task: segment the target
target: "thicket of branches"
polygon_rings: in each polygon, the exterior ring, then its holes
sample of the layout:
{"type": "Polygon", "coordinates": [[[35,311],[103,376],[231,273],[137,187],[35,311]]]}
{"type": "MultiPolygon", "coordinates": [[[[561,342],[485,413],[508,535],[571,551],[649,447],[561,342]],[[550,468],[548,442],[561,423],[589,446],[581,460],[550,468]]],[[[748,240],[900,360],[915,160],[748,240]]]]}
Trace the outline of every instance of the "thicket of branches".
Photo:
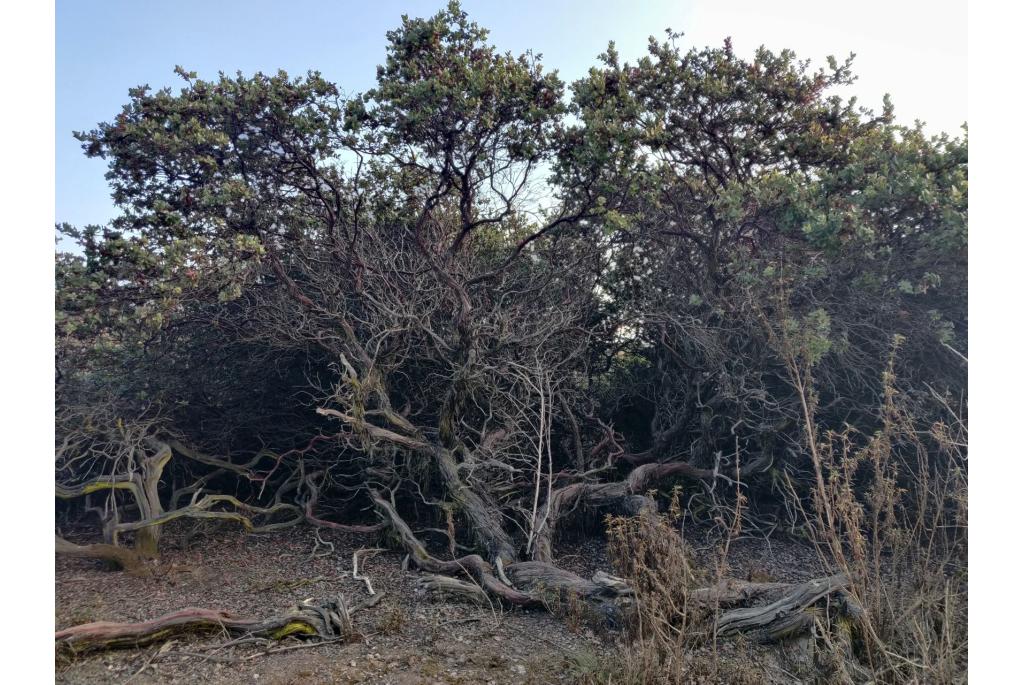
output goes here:
{"type": "MultiPolygon", "coordinates": [[[[885,398],[898,394],[904,424],[966,428],[967,144],[965,138],[933,137],[895,123],[889,102],[876,114],[834,93],[853,80],[850,61],[815,70],[788,51],[737,55],[730,46],[683,51],[672,34],[636,63],[622,63],[612,45],[586,77],[568,86],[534,56],[503,54],[487,43],[487,34],[454,5],[430,19],[404,19],[388,36],[387,58],[372,90],[349,98],[320,75],[223,75],[209,82],[179,67],[181,90],[134,88],[121,114],[78,136],[87,154],[109,161],[108,178],[122,215],[108,226],[63,227],[56,265],[57,414],[56,477],[60,512],[96,514],[107,544],[132,544],[142,556],[158,555],[161,523],[186,517],[234,520],[255,531],[300,524],[359,531],[392,530],[420,568],[439,574],[471,573],[485,589],[517,605],[539,603],[524,577],[559,584],[553,547],[566,522],[584,512],[652,515],[677,484],[694,516],[711,517],[743,492],[750,525],[799,530],[823,510],[832,481],[819,451],[827,436],[884,433],[893,420],[885,398]],[[440,531],[418,541],[405,522],[440,531]]],[[[964,459],[931,445],[932,469],[966,468],[964,459]]],[[[912,464],[893,476],[898,493],[921,474],[912,464]]],[[[583,588],[591,598],[615,596],[610,584],[583,588]]]]}

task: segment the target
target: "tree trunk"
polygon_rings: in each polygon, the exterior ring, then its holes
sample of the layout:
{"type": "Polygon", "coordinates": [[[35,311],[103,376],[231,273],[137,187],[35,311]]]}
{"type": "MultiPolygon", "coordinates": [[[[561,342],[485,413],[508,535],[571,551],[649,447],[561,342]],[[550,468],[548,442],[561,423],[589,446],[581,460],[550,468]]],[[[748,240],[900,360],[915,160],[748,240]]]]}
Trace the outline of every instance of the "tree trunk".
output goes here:
{"type": "Polygon", "coordinates": [[[108,544],[76,545],[56,535],[56,553],[71,557],[97,559],[109,562],[134,575],[151,575],[151,569],[145,565],[145,559],[137,551],[108,544]]]}
{"type": "MultiPolygon", "coordinates": [[[[141,460],[142,470],[140,487],[143,497],[138,501],[142,520],[156,519],[164,513],[159,494],[159,484],[164,468],[172,456],[171,446],[161,441],[150,439],[149,444],[157,451],[150,457],[143,455],[141,460]]],[[[159,554],[159,542],[161,535],[161,526],[155,525],[139,529],[135,534],[135,551],[148,558],[156,558],[159,554]]]]}
{"type": "Polygon", "coordinates": [[[503,527],[499,510],[495,505],[463,483],[458,473],[458,464],[450,451],[442,448],[435,448],[435,457],[448,492],[459,506],[462,513],[466,516],[479,545],[487,552],[489,559],[499,567],[512,563],[517,556],[510,537],[503,527]]]}

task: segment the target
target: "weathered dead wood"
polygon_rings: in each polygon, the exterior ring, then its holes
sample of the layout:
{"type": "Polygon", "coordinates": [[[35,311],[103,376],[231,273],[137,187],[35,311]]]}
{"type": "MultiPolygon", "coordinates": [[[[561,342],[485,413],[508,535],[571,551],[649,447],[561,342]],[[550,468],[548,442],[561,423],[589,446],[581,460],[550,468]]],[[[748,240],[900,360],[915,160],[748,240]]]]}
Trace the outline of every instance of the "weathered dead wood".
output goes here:
{"type": "Polygon", "coordinates": [[[687,594],[687,598],[702,605],[716,606],[720,609],[726,609],[770,602],[794,587],[793,583],[770,582],[753,582],[730,578],[724,578],[717,585],[690,590],[687,594]]]}
{"type": "Polygon", "coordinates": [[[592,577],[592,581],[596,584],[604,587],[606,591],[621,596],[631,595],[635,592],[625,579],[619,578],[598,570],[592,577]]]}
{"type": "MultiPolygon", "coordinates": [[[[573,598],[585,600],[597,608],[611,621],[618,622],[624,606],[629,604],[633,590],[625,580],[599,572],[590,581],[546,562],[530,561],[511,564],[504,568],[514,587],[505,584],[495,576],[494,567],[476,554],[449,561],[442,561],[429,554],[391,504],[375,491],[370,493],[379,511],[398,535],[413,565],[432,574],[421,581],[421,586],[431,592],[456,596],[476,602],[486,601],[488,594],[512,605],[550,609],[559,602],[573,598]],[[449,577],[463,575],[473,579],[473,583],[449,577]]],[[[860,614],[859,605],[845,592],[849,580],[842,574],[798,584],[760,583],[726,580],[713,587],[696,589],[688,592],[688,599],[707,608],[730,609],[719,617],[715,628],[720,636],[748,632],[763,641],[777,641],[808,630],[815,621],[813,607],[824,601],[831,602],[836,612],[856,619],[860,614]],[[751,603],[766,601],[770,603],[751,607],[751,603]]]]}
{"type": "Polygon", "coordinates": [[[626,581],[599,571],[590,581],[570,571],[542,562],[531,561],[512,564],[506,569],[510,578],[518,588],[540,592],[556,592],[562,595],[574,595],[585,598],[602,597],[612,598],[631,595],[633,592],[626,581]]]}
{"type": "Polygon", "coordinates": [[[490,560],[498,566],[499,572],[502,565],[510,563],[516,559],[516,554],[510,537],[503,527],[500,510],[485,494],[479,493],[462,481],[454,455],[449,450],[438,448],[432,451],[449,494],[469,521],[471,529],[479,544],[487,551],[490,560]]]}
{"type": "Polygon", "coordinates": [[[429,574],[421,577],[418,582],[419,588],[433,596],[457,598],[481,605],[487,604],[489,599],[487,594],[480,585],[471,582],[459,580],[450,576],[434,574],[429,574]]]}
{"type": "Polygon", "coordinates": [[[811,607],[821,602],[828,602],[836,614],[848,615],[855,618],[859,616],[859,606],[845,593],[850,581],[845,575],[840,574],[790,586],[781,597],[767,605],[732,609],[719,616],[716,628],[719,635],[728,635],[742,632],[748,633],[765,642],[774,642],[808,631],[813,625],[815,617],[811,607]]]}
{"type": "MultiPolygon", "coordinates": [[[[392,505],[377,492],[370,491],[378,510],[398,536],[412,563],[418,568],[432,574],[421,581],[421,586],[431,592],[458,596],[476,602],[486,601],[488,594],[515,606],[551,609],[554,602],[575,597],[595,604],[612,620],[619,620],[621,607],[626,604],[633,592],[627,581],[599,572],[591,581],[546,562],[529,561],[510,564],[504,568],[513,587],[504,583],[496,576],[494,567],[478,555],[468,555],[450,561],[438,559],[430,555],[392,505]],[[449,577],[461,575],[473,579],[473,583],[449,577]]],[[[835,607],[848,615],[857,615],[856,604],[846,594],[847,578],[842,574],[798,584],[760,583],[726,580],[713,587],[691,590],[688,599],[709,608],[731,608],[719,617],[716,628],[719,634],[751,633],[764,641],[776,641],[805,630],[813,624],[814,616],[808,609],[824,600],[835,601],[835,607]],[[749,607],[751,603],[771,600],[768,605],[749,607]]]]}
{"type": "Polygon", "coordinates": [[[374,606],[383,596],[382,592],[349,609],[342,594],[317,606],[301,604],[281,614],[265,619],[239,616],[225,610],[200,608],[185,608],[152,620],[134,623],[96,622],[76,626],[54,633],[58,647],[77,652],[144,646],[182,633],[221,632],[277,640],[292,636],[331,640],[353,637],[355,633],[352,623],[352,615],[358,611],[374,606]]]}
{"type": "Polygon", "coordinates": [[[517,587],[541,599],[549,610],[555,610],[559,607],[572,606],[572,601],[580,601],[601,616],[604,621],[617,625],[622,623],[623,609],[632,603],[633,590],[626,581],[603,572],[597,572],[590,581],[569,571],[544,562],[530,561],[511,565],[507,568],[508,574],[517,587]]]}
{"type": "Polygon", "coordinates": [[[152,571],[141,554],[131,549],[108,544],[77,545],[59,536],[55,536],[55,553],[71,557],[96,559],[110,562],[133,575],[150,575],[152,571]]]}

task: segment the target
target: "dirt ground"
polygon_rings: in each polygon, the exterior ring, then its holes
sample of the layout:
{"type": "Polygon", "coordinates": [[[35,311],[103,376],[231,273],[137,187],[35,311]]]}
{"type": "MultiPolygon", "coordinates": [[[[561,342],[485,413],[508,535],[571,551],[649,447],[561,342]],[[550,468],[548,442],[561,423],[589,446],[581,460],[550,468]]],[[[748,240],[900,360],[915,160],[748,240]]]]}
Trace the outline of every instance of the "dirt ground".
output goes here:
{"type": "MultiPolygon", "coordinates": [[[[396,685],[494,683],[571,683],[583,669],[611,651],[619,634],[605,627],[559,619],[539,610],[528,612],[431,599],[417,588],[417,572],[401,570],[402,555],[390,550],[367,554],[360,568],[384,597],[375,607],[356,614],[354,621],[363,638],[355,642],[314,645],[297,641],[248,643],[223,647],[229,638],[223,635],[191,636],[147,647],[56,659],[57,683],[248,683],[268,685],[327,683],[372,683],[396,685]]],[[[56,630],[91,621],[145,621],[184,607],[219,608],[258,618],[278,613],[305,600],[321,601],[342,592],[352,604],[368,597],[364,583],[352,578],[352,552],[375,545],[372,536],[344,535],[324,530],[319,544],[311,528],[298,528],[268,535],[246,535],[225,526],[190,540],[184,529],[168,529],[158,575],[142,578],[104,569],[94,560],[56,559],[56,630]]],[[[819,569],[811,551],[798,546],[751,539],[732,542],[730,576],[787,581],[813,577],[819,569]]],[[[587,576],[609,567],[601,540],[591,539],[562,552],[557,563],[587,576]]],[[[766,662],[765,682],[795,682],[786,672],[766,662]]],[[[704,551],[696,545],[698,559],[710,565],[713,540],[704,551]]],[[[724,646],[738,657],[738,645],[724,646]]]]}

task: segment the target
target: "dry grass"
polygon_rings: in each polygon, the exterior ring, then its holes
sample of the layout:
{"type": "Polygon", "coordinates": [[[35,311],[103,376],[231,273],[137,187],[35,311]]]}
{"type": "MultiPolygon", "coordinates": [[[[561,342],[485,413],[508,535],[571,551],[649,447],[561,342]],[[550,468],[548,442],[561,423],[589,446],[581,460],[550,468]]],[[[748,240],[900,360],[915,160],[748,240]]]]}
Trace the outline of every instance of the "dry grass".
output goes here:
{"type": "Polygon", "coordinates": [[[967,641],[967,520],[966,423],[951,412],[951,422],[937,422],[923,429],[896,386],[891,363],[883,379],[884,394],[880,413],[882,428],[868,437],[851,428],[822,435],[812,453],[816,472],[823,475],[804,514],[811,534],[828,565],[852,578],[851,592],[864,608],[862,620],[850,628],[851,638],[833,645],[834,631],[822,631],[823,643],[831,652],[839,680],[912,683],[966,683],[967,641]],[[843,668],[852,661],[864,672],[849,672],[843,668]]]}
{"type": "MultiPolygon", "coordinates": [[[[748,664],[720,659],[714,640],[715,609],[691,600],[690,592],[715,580],[713,576],[698,571],[692,557],[683,542],[678,523],[681,518],[677,490],[673,495],[667,515],[608,518],[609,554],[617,574],[629,580],[635,589],[634,603],[627,628],[627,639],[610,658],[579,657],[576,664],[581,685],[591,685],[615,683],[673,685],[685,683],[723,682],[743,684],[764,682],[761,674],[748,664]]],[[[721,551],[726,552],[731,535],[727,535],[721,551]]],[[[719,565],[715,575],[725,566],[719,565]]]]}
{"type": "MultiPolygon", "coordinates": [[[[844,619],[815,608],[812,636],[800,639],[799,659],[789,667],[799,671],[801,680],[830,683],[966,683],[967,663],[967,423],[940,397],[950,419],[921,426],[919,406],[900,393],[890,363],[884,377],[878,430],[868,435],[848,426],[840,432],[821,429],[815,422],[815,398],[808,373],[796,384],[805,404],[807,450],[814,473],[810,481],[787,479],[790,506],[802,520],[825,568],[850,577],[849,593],[862,610],[844,619]]],[[[729,576],[729,547],[740,531],[744,500],[738,491],[732,508],[717,519],[725,534],[713,567],[705,577],[696,570],[676,523],[679,511],[674,499],[667,515],[609,519],[609,551],[618,574],[630,580],[636,589],[636,606],[627,639],[612,658],[580,660],[580,683],[672,684],[714,682],[765,682],[766,663],[721,658],[714,628],[717,610],[689,601],[691,591],[729,576]]]]}

